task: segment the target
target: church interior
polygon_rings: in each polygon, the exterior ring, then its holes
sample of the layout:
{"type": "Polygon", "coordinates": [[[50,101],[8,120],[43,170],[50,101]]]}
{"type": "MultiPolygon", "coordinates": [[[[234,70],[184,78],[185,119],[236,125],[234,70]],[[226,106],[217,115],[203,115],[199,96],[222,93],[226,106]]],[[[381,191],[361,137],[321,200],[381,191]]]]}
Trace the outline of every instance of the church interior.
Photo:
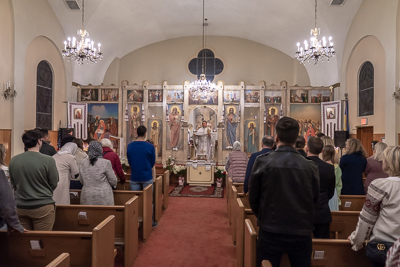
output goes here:
{"type": "MultiPolygon", "coordinates": [[[[263,149],[263,136],[277,137],[276,126],[281,117],[291,117],[299,123],[299,134],[307,140],[322,133],[333,140],[338,158],[344,154],[346,138],[359,138],[369,158],[375,154],[373,144],[379,142],[398,147],[400,139],[400,0],[268,0],[260,1],[220,0],[164,1],[100,0],[0,0],[0,54],[3,59],[0,63],[0,142],[5,148],[4,165],[8,166],[12,158],[24,152],[23,133],[38,127],[49,130],[49,143],[58,151],[66,129],[73,128],[75,137],[83,140],[86,152],[92,141],[109,138],[122,163],[127,179],[125,185],[119,182],[114,193],[115,205],[129,213],[127,200],[122,193],[117,205],[117,191],[129,190],[130,169],[127,152],[128,145],[138,139],[138,126],[147,127],[146,138],[155,146],[155,173],[153,191],[138,193],[138,201],[132,205],[134,220],[142,216],[138,233],[137,222],[130,226],[116,215],[116,235],[95,237],[112,243],[111,265],[96,264],[95,253],[106,255],[108,247],[94,253],[95,246],[85,251],[89,260],[80,261],[84,255],[66,241],[65,246],[71,249],[61,256],[72,265],[47,265],[52,266],[188,266],[256,266],[257,220],[249,205],[247,193],[243,193],[243,183],[229,179],[225,167],[237,141],[247,157],[263,149]],[[153,211],[161,226],[152,230],[144,221],[153,211]],[[200,188],[187,193],[190,197],[184,197],[186,186],[200,188]],[[131,234],[120,233],[118,226],[131,234]]],[[[313,238],[312,266],[370,266],[364,250],[353,252],[347,238],[355,229],[365,195],[343,197],[340,210],[332,211],[331,239],[338,241],[330,243],[313,238]]],[[[8,244],[10,255],[19,255],[33,266],[45,266],[56,257],[45,237],[30,232],[8,237],[19,240],[8,244]],[[28,242],[39,239],[47,249],[34,249],[28,242]]],[[[77,219],[82,227],[72,228],[71,232],[88,231],[93,242],[95,234],[93,222],[77,219]]],[[[280,266],[290,266],[288,257],[284,255],[280,266]]],[[[55,231],[65,231],[56,219],[55,231]]],[[[71,190],[71,197],[81,195],[71,190]]]]}

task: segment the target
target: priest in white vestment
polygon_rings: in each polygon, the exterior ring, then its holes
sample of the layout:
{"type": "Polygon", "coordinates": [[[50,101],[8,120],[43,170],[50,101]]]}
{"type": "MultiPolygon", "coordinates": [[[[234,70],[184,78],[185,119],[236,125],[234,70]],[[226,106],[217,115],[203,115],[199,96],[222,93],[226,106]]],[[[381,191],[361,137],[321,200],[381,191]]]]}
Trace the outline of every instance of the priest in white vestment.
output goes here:
{"type": "Polygon", "coordinates": [[[214,156],[215,146],[215,133],[213,133],[211,129],[207,127],[207,123],[208,122],[204,121],[202,123],[202,127],[195,132],[194,134],[195,138],[194,143],[195,141],[196,151],[196,157],[199,159],[205,156],[208,162],[212,160],[214,156]]]}

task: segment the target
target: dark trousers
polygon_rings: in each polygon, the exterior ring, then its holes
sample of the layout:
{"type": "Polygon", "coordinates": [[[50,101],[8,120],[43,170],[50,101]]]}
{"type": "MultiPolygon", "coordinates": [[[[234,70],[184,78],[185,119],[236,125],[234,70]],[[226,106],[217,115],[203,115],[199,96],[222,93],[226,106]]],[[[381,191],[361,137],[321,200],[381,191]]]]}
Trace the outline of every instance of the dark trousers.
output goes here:
{"type": "Polygon", "coordinates": [[[330,223],[322,223],[320,224],[314,223],[314,228],[313,232],[314,238],[329,239],[330,237],[330,223]]]}
{"type": "Polygon", "coordinates": [[[257,244],[257,266],[261,266],[262,260],[269,260],[273,267],[279,267],[283,253],[287,253],[291,264],[291,266],[302,267],[311,267],[312,240],[311,236],[301,236],[293,235],[277,234],[269,232],[264,231],[260,228],[259,232],[257,244]]]}

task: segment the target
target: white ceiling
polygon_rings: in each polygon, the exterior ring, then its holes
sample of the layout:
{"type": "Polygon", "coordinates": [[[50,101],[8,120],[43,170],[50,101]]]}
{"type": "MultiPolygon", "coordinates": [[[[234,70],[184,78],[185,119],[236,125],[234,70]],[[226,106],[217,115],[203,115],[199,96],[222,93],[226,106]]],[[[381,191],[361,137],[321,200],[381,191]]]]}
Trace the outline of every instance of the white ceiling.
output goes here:
{"type": "MultiPolygon", "coordinates": [[[[85,26],[96,43],[101,42],[105,58],[95,66],[75,67],[74,72],[74,81],[82,83],[100,83],[109,65],[116,56],[120,58],[130,52],[147,45],[168,39],[187,36],[202,35],[202,0],[85,0],[85,26]],[[82,68],[86,68],[83,76],[82,68]]],[[[205,0],[205,16],[208,20],[207,35],[228,36],[242,38],[261,43],[279,50],[293,58],[297,43],[309,38],[309,30],[314,27],[314,0],[205,0]]],[[[321,29],[321,34],[327,36],[332,35],[338,57],[330,66],[323,67],[320,63],[318,73],[323,69],[327,68],[338,73],[338,67],[341,63],[341,55],[349,27],[359,7],[363,0],[347,0],[343,6],[329,6],[331,0],[318,0],[318,25],[321,29]]],[[[63,0],[48,0],[63,28],[66,36],[76,36],[76,32],[81,26],[81,13],[76,11],[69,11],[63,0]]],[[[311,73],[314,67],[306,66],[312,80],[311,73]]],[[[337,73],[333,80],[337,80],[337,73]]]]}

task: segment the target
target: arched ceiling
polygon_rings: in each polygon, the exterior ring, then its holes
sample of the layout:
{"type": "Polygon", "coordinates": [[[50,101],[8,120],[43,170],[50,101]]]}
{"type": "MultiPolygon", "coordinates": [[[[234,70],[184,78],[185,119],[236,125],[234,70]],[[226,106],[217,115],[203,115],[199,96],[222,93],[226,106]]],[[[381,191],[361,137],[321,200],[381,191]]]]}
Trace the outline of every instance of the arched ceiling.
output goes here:
{"type": "MultiPolygon", "coordinates": [[[[85,26],[96,43],[101,42],[104,59],[95,66],[74,66],[74,81],[84,84],[89,83],[100,84],[108,67],[116,57],[120,58],[130,52],[147,45],[169,39],[186,36],[202,35],[202,0],[85,0],[85,26]]],[[[251,40],[274,48],[292,57],[296,49],[296,42],[301,42],[309,38],[310,29],[314,27],[314,0],[217,0],[205,0],[205,16],[208,20],[207,35],[230,36],[251,40]]],[[[322,83],[333,83],[338,81],[339,68],[341,61],[341,54],[350,25],[359,7],[363,0],[347,0],[343,6],[329,6],[331,0],[318,0],[318,25],[321,29],[321,34],[327,36],[332,35],[338,57],[330,63],[319,64],[318,69],[311,65],[306,67],[309,73],[311,81],[317,85],[327,85],[322,83]],[[332,72],[336,73],[327,80],[322,81],[318,77],[324,72],[332,72]],[[314,79],[312,72],[316,73],[314,79]]],[[[69,11],[63,1],[48,0],[63,28],[66,36],[77,36],[76,32],[81,26],[81,12],[69,11]]]]}

